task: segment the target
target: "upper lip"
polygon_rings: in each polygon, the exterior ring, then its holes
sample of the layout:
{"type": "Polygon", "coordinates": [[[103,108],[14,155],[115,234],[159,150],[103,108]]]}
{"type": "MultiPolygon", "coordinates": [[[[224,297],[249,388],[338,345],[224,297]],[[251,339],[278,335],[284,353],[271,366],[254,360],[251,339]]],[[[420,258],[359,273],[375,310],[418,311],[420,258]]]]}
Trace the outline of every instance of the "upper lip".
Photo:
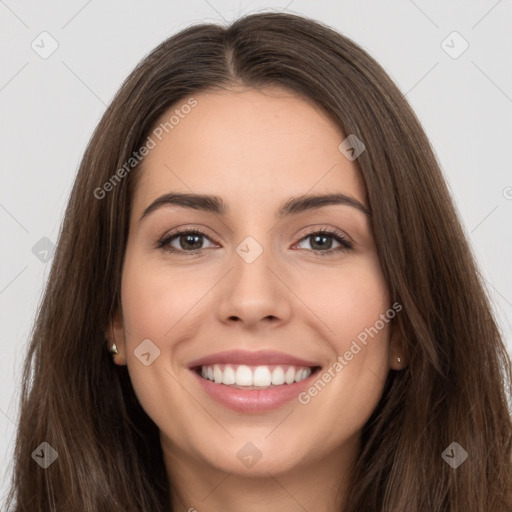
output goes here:
{"type": "Polygon", "coordinates": [[[242,364],[250,366],[269,365],[288,365],[306,367],[313,367],[320,366],[317,362],[305,360],[288,354],[271,350],[254,351],[234,350],[229,350],[208,355],[192,361],[188,364],[189,368],[204,366],[215,364],[242,364]]]}

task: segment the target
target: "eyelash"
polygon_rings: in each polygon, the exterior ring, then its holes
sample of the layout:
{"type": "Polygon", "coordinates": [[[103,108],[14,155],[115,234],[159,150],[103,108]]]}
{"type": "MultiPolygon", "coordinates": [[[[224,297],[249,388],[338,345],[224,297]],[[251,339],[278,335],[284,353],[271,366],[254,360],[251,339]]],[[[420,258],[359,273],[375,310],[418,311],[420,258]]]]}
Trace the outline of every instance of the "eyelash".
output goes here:
{"type": "MultiPolygon", "coordinates": [[[[353,244],[346,239],[339,231],[330,229],[320,229],[322,230],[313,231],[303,236],[299,241],[299,242],[315,235],[327,235],[333,238],[340,243],[340,247],[321,251],[310,249],[306,249],[307,251],[312,252],[320,256],[332,255],[341,252],[348,251],[353,249],[353,244]]],[[[193,251],[187,251],[173,248],[169,246],[170,242],[177,237],[184,235],[199,235],[209,239],[210,237],[205,233],[195,228],[190,228],[175,232],[167,236],[164,236],[161,240],[157,242],[157,248],[161,249],[167,252],[175,254],[194,255],[202,253],[205,249],[201,249],[193,251]]]]}

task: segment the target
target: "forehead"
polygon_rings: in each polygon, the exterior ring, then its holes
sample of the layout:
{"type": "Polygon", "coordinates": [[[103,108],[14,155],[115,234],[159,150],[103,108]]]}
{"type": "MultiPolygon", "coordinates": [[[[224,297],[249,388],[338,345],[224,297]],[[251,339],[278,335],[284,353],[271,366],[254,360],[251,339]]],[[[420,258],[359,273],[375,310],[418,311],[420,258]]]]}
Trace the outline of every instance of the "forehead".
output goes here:
{"type": "Polygon", "coordinates": [[[338,127],[319,107],[288,90],[278,87],[270,87],[260,90],[249,88],[209,91],[194,95],[195,105],[190,98],[185,98],[168,109],[156,123],[151,136],[156,144],[144,158],[134,197],[134,210],[139,212],[159,195],[171,191],[221,195],[234,208],[270,208],[287,197],[300,194],[339,192],[351,195],[362,202],[366,202],[365,188],[356,165],[345,157],[337,148],[345,136],[338,127]]]}

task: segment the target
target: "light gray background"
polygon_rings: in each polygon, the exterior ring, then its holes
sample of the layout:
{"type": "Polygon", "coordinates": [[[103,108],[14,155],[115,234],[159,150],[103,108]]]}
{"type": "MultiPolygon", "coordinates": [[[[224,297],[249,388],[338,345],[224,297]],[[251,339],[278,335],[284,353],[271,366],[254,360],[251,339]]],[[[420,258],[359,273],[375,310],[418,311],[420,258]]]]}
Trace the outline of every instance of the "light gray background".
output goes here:
{"type": "Polygon", "coordinates": [[[257,10],[283,10],[306,15],[329,24],[361,45],[385,68],[411,103],[430,139],[448,181],[489,290],[509,348],[512,353],[512,278],[508,268],[512,259],[512,167],[510,155],[512,136],[512,1],[375,0],[251,2],[220,0],[198,0],[183,2],[108,0],[38,1],[0,0],[1,66],[0,85],[2,181],[0,192],[0,225],[2,232],[2,262],[0,269],[1,340],[0,345],[0,493],[6,493],[18,412],[20,370],[31,326],[52,261],[42,262],[31,250],[45,236],[55,243],[72,182],[88,139],[118,87],[139,60],[164,39],[192,23],[207,21],[229,22],[240,15],[257,10]],[[58,49],[45,60],[31,48],[32,42],[42,51],[50,48],[49,36],[38,36],[45,30],[58,42],[58,49]],[[466,51],[454,59],[442,47],[454,53],[463,47],[453,35],[441,44],[455,30],[470,44],[466,51]]]}

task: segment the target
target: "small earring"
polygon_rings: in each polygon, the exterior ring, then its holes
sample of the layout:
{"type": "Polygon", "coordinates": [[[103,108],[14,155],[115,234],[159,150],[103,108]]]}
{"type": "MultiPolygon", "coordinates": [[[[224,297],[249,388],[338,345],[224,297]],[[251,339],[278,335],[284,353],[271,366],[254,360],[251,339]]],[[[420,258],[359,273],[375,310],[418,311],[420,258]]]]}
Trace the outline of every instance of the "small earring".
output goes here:
{"type": "Polygon", "coordinates": [[[109,351],[112,355],[113,353],[113,358],[115,358],[115,355],[119,354],[119,352],[116,345],[115,340],[113,327],[112,323],[110,326],[111,330],[112,338],[114,341],[112,345],[109,349],[109,351]]]}
{"type": "Polygon", "coordinates": [[[397,357],[397,362],[400,363],[401,363],[401,358],[399,357],[397,357]]]}

